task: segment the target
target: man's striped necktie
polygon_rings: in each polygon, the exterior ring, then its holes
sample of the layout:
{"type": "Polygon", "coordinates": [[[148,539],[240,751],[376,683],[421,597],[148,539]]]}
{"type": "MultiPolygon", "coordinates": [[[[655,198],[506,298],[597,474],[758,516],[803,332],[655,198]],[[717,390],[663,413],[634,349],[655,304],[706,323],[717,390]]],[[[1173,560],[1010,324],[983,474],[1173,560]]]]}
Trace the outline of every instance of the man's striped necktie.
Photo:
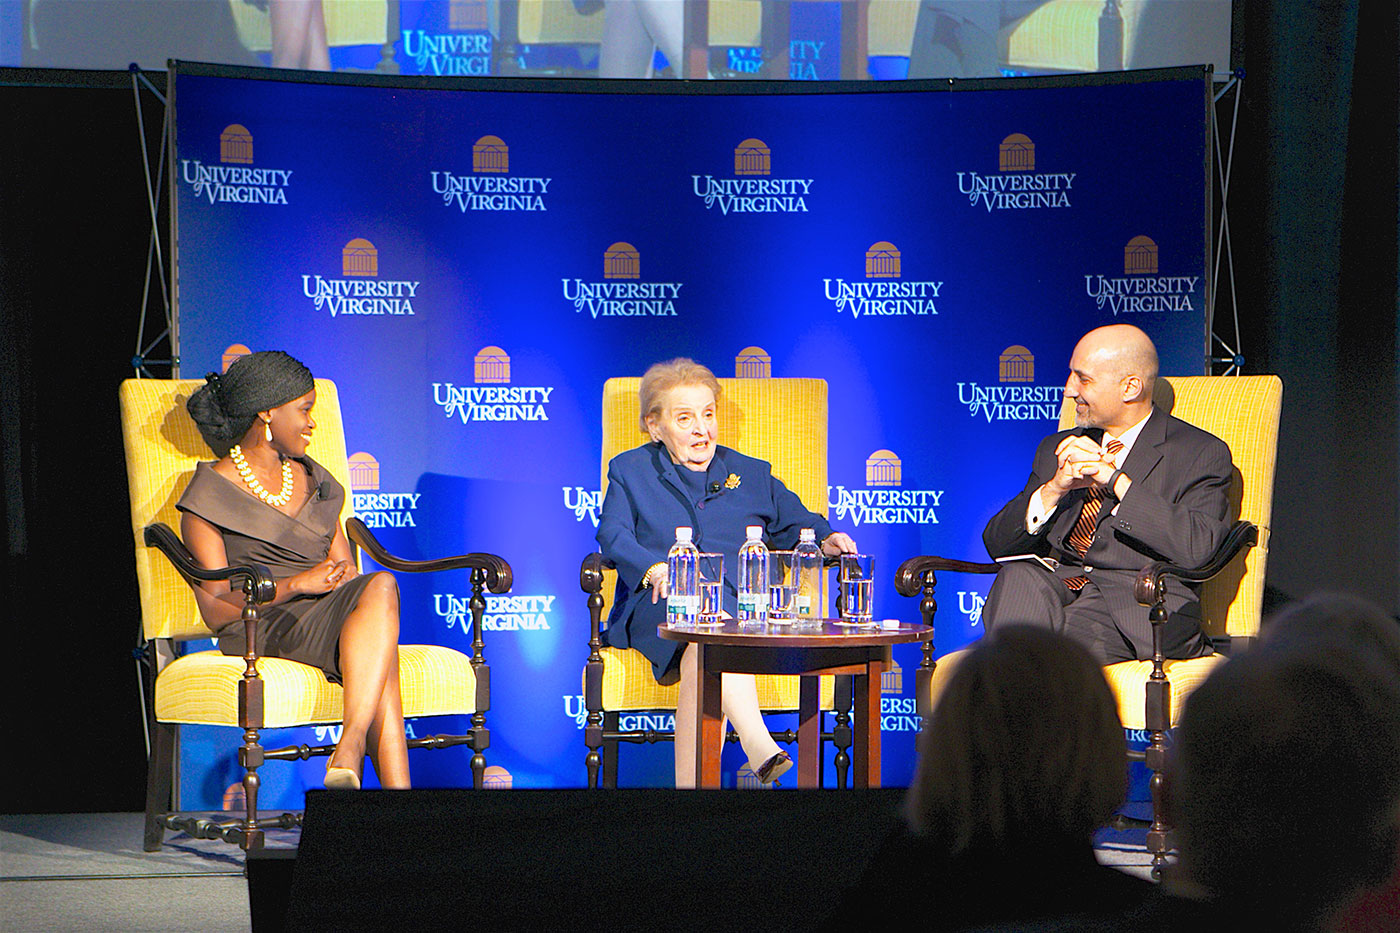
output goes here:
{"type": "MultiPolygon", "coordinates": [[[[1096,486],[1089,489],[1076,524],[1067,541],[1068,546],[1082,557],[1086,554],[1093,541],[1098,517],[1105,494],[1105,487],[1096,486]]],[[[1084,575],[1063,580],[1065,584],[1072,591],[1079,591],[1088,580],[1084,575]]],[[[1121,442],[1114,438],[1105,447],[1105,451],[1114,458],[1123,447],[1121,442]]]]}

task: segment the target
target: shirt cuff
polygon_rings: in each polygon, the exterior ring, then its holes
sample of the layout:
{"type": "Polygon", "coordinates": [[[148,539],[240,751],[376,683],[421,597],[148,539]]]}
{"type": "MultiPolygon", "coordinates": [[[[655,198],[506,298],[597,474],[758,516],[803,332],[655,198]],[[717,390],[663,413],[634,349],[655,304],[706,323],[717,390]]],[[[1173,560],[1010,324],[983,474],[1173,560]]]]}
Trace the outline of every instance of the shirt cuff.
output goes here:
{"type": "Polygon", "coordinates": [[[1026,531],[1032,535],[1040,533],[1046,528],[1047,520],[1054,510],[1045,510],[1038,488],[1032,495],[1028,504],[1025,522],[1026,531]]]}

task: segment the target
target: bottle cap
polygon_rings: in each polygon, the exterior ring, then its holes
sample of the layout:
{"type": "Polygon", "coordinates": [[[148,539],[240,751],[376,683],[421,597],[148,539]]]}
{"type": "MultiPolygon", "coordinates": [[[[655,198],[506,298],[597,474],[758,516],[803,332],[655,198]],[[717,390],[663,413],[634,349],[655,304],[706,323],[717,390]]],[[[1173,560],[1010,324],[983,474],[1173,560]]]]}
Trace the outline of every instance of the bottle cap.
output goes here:
{"type": "Polygon", "coordinates": [[[800,541],[815,543],[815,533],[814,529],[808,528],[803,528],[800,532],[800,541]]]}
{"type": "Polygon", "coordinates": [[[687,543],[692,541],[692,528],[688,526],[678,526],[675,530],[677,543],[687,543]]]}
{"type": "Polygon", "coordinates": [[[761,540],[762,538],[763,526],[755,525],[746,526],[746,536],[747,540],[761,540]]]}

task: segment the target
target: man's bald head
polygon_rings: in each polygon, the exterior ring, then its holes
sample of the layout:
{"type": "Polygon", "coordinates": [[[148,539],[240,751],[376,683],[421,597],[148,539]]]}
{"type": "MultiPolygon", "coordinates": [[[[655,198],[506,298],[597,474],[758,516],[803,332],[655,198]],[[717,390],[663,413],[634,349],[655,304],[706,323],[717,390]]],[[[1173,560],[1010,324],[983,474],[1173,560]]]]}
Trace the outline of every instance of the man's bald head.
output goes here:
{"type": "Polygon", "coordinates": [[[1064,393],[1076,404],[1076,424],[1082,427],[1103,428],[1116,436],[1150,414],[1158,363],[1155,347],[1143,331],[1133,325],[1115,324],[1091,330],[1077,344],[1070,362],[1070,373],[1064,393]]]}
{"type": "Polygon", "coordinates": [[[1076,357],[1082,350],[1087,358],[1096,359],[1110,372],[1120,379],[1136,376],[1141,380],[1143,388],[1141,400],[1150,402],[1158,371],[1159,363],[1155,347],[1148,335],[1139,328],[1128,324],[1113,324],[1094,329],[1083,337],[1076,348],[1076,357]]]}

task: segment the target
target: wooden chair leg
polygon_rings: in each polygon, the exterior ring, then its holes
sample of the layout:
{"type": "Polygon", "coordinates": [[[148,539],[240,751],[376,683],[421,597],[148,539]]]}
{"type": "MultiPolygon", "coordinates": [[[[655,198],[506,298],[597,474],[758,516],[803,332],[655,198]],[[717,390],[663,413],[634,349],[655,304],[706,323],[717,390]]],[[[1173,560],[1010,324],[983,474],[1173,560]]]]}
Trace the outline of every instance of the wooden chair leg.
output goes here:
{"type": "Polygon", "coordinates": [[[587,779],[586,788],[591,789],[597,789],[599,774],[603,760],[601,738],[596,736],[586,727],[585,732],[585,743],[588,750],[585,759],[587,779]]]}
{"type": "Polygon", "coordinates": [[[1170,727],[1171,685],[1165,675],[1163,654],[1161,648],[1161,630],[1168,616],[1163,600],[1159,600],[1152,607],[1149,614],[1153,637],[1153,669],[1145,686],[1145,722],[1149,736],[1149,744],[1145,751],[1145,763],[1151,771],[1150,786],[1152,801],[1152,823],[1146,835],[1146,846],[1152,857],[1151,875],[1155,879],[1160,879],[1162,869],[1165,864],[1170,828],[1166,821],[1164,802],[1164,772],[1166,761],[1165,731],[1170,727]]]}
{"type": "MultiPolygon", "coordinates": [[[[242,832],[238,837],[239,846],[246,851],[262,850],[264,843],[264,831],[259,827],[258,800],[261,780],[257,770],[266,762],[264,750],[260,743],[260,729],[249,727],[244,731],[244,743],[239,749],[239,761],[245,772],[242,781],[245,796],[246,814],[242,832]]],[[[258,719],[261,720],[261,680],[258,680],[258,719]]]]}
{"type": "Polygon", "coordinates": [[[471,760],[471,769],[473,777],[473,787],[476,791],[484,789],[484,773],[486,766],[484,755],[480,752],[475,750],[471,760]]]}
{"type": "Polygon", "coordinates": [[[149,852],[157,851],[162,847],[165,830],[165,817],[171,806],[171,797],[176,725],[157,722],[152,719],[151,750],[148,765],[147,788],[143,850],[149,852]]]}
{"type": "Polygon", "coordinates": [[[490,731],[486,724],[486,712],[489,708],[489,694],[490,668],[484,662],[474,666],[477,682],[477,708],[471,717],[471,726],[468,732],[469,738],[468,745],[473,751],[471,762],[474,789],[483,789],[486,760],[484,752],[490,746],[490,731]]]}
{"type": "Polygon", "coordinates": [[[836,788],[847,789],[851,762],[850,752],[853,742],[853,731],[851,723],[851,713],[853,706],[853,679],[851,675],[837,675],[835,679],[833,742],[837,749],[834,761],[837,773],[836,778],[836,788]]]}
{"type": "Polygon", "coordinates": [[[598,651],[601,646],[595,630],[590,657],[585,667],[585,679],[584,700],[586,715],[584,730],[585,745],[588,749],[585,760],[587,772],[587,787],[591,789],[597,788],[600,768],[606,768],[606,761],[612,761],[613,775],[615,779],[615,762],[616,742],[606,743],[603,737],[605,730],[616,730],[616,714],[607,714],[602,708],[603,663],[598,651]]]}
{"type": "MultiPolygon", "coordinates": [[[[469,737],[468,746],[474,751],[469,765],[472,771],[474,789],[481,790],[484,786],[484,773],[487,767],[484,752],[489,746],[490,742],[489,728],[485,725],[485,715],[483,707],[479,707],[472,715],[472,725],[468,732],[469,737]]],[[[478,678],[487,672],[484,665],[478,669],[478,678]]]]}
{"type": "Polygon", "coordinates": [[[931,639],[922,644],[920,664],[916,671],[916,707],[921,720],[926,722],[932,712],[932,681],[936,668],[936,663],[933,659],[933,643],[931,639]]]}
{"type": "Polygon", "coordinates": [[[484,788],[484,774],[486,767],[484,752],[490,743],[489,730],[486,725],[486,713],[490,708],[490,667],[484,657],[483,623],[486,604],[485,596],[487,573],[483,567],[473,567],[471,574],[472,594],[469,601],[469,608],[472,618],[472,651],[469,661],[474,673],[476,685],[475,708],[471,718],[470,745],[474,753],[471,759],[474,789],[480,790],[484,788]]]}
{"type": "MultiPolygon", "coordinates": [[[[618,785],[618,764],[620,745],[617,739],[602,741],[602,784],[604,788],[615,789],[618,785]]],[[[604,732],[616,732],[620,729],[619,714],[613,710],[604,714],[604,732]]]]}
{"type": "Polygon", "coordinates": [[[580,566],[580,587],[588,596],[587,600],[590,622],[589,654],[585,664],[583,700],[586,713],[584,732],[585,744],[588,750],[585,761],[588,776],[587,787],[594,790],[598,785],[599,770],[603,770],[604,786],[616,787],[616,741],[609,742],[604,739],[605,732],[617,730],[617,713],[605,713],[602,703],[604,664],[601,654],[602,646],[601,615],[603,604],[601,555],[589,554],[580,566]]]}

